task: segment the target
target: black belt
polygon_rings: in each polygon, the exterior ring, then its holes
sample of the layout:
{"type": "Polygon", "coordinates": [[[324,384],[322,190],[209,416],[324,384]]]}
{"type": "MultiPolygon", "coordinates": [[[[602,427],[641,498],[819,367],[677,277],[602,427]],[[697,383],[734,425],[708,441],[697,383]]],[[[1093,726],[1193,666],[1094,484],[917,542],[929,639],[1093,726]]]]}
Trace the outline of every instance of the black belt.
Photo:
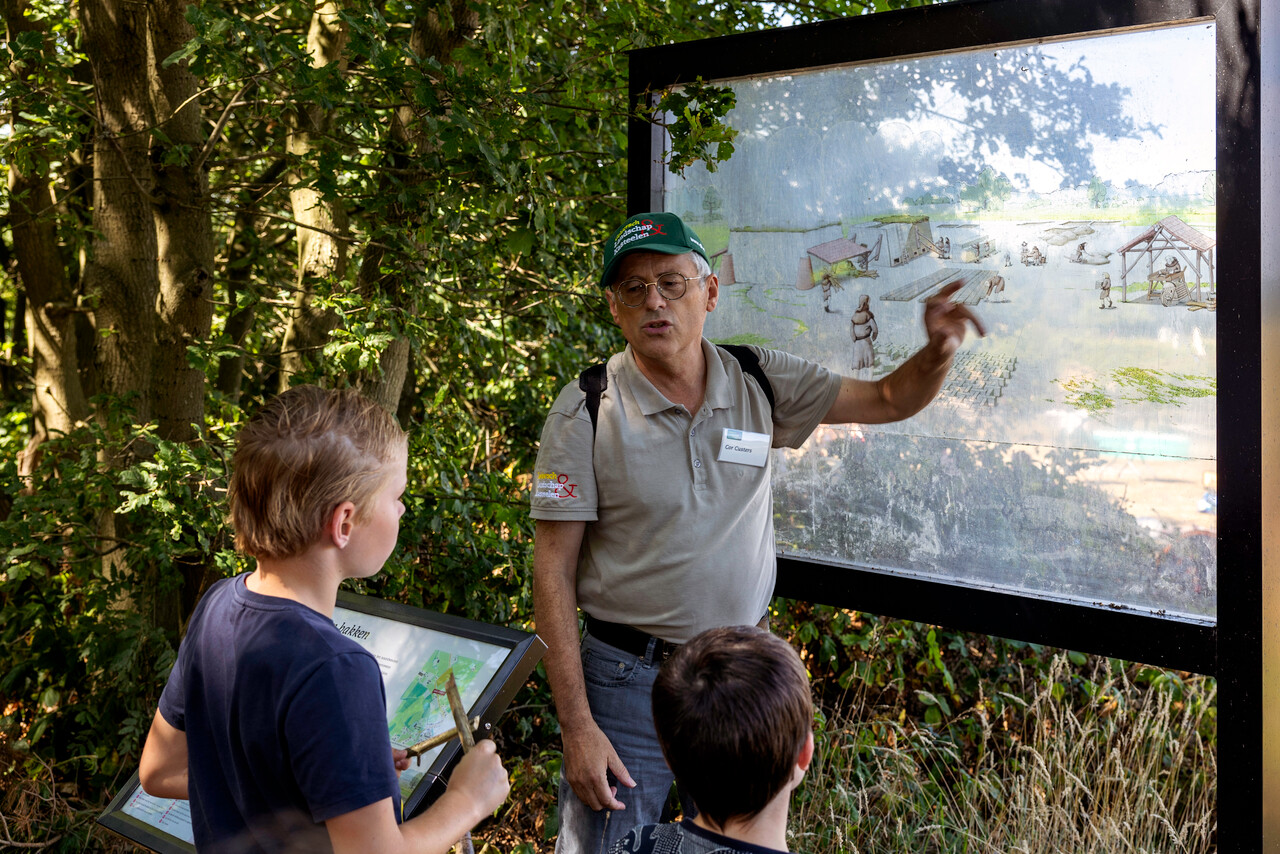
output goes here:
{"type": "Polygon", "coordinates": [[[644,658],[648,657],[652,641],[653,660],[666,661],[681,645],[661,639],[630,626],[602,621],[586,613],[586,630],[588,634],[605,643],[631,654],[644,658]]]}

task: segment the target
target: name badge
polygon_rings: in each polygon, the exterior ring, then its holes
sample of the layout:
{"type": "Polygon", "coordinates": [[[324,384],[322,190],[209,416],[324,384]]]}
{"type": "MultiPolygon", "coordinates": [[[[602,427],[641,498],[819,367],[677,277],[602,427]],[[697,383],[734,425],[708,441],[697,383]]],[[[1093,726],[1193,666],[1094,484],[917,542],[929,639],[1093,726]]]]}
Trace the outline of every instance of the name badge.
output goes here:
{"type": "Polygon", "coordinates": [[[717,459],[719,461],[744,464],[759,467],[766,465],[771,442],[770,435],[726,428],[722,432],[722,440],[717,459]]]}

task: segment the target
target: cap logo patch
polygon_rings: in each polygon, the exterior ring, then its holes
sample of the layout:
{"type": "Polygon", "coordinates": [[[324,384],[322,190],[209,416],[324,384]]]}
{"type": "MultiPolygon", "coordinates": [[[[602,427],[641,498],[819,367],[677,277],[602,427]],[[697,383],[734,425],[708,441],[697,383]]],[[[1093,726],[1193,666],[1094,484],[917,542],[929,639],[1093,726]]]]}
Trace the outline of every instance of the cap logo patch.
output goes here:
{"type": "Polygon", "coordinates": [[[614,251],[615,255],[628,245],[635,242],[657,236],[667,237],[664,224],[655,224],[650,218],[631,222],[619,232],[614,245],[614,251]]]}

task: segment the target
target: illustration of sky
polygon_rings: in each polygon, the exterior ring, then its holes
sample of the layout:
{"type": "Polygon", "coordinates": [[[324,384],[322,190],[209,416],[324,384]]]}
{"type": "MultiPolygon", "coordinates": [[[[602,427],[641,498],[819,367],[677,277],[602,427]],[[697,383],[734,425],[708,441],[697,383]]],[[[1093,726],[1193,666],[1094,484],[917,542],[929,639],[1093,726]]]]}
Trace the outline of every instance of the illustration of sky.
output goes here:
{"type": "Polygon", "coordinates": [[[667,209],[701,213],[708,188],[714,188],[729,223],[801,228],[906,208],[925,195],[954,197],[987,167],[1005,176],[1020,194],[1042,194],[1087,186],[1094,177],[1115,186],[1199,186],[1215,167],[1215,53],[1213,24],[1197,24],[999,49],[987,49],[732,82],[739,101],[727,119],[739,132],[734,156],[713,174],[699,165],[668,181],[667,209]]]}
{"type": "MultiPolygon", "coordinates": [[[[1100,179],[1122,187],[1128,179],[1155,186],[1170,174],[1213,169],[1215,135],[1202,130],[1215,128],[1215,58],[1212,26],[1203,24],[1043,45],[1038,50],[1082,84],[1089,76],[1095,84],[1124,87],[1123,112],[1137,125],[1155,129],[1136,138],[1099,132],[1085,134],[1084,141],[1093,148],[1095,172],[1100,179]]],[[[1058,189],[1065,175],[1044,165],[1031,156],[1015,157],[1005,145],[983,154],[987,164],[1008,176],[1024,175],[1023,188],[1043,193],[1058,189]]],[[[960,98],[947,116],[923,117],[912,123],[915,135],[922,138],[925,150],[934,143],[933,134],[940,139],[952,138],[957,126],[974,105],[960,98]]],[[[1026,49],[1012,49],[996,54],[1005,61],[1016,64],[1026,49]]],[[[902,133],[882,126],[881,132],[902,133]]]]}

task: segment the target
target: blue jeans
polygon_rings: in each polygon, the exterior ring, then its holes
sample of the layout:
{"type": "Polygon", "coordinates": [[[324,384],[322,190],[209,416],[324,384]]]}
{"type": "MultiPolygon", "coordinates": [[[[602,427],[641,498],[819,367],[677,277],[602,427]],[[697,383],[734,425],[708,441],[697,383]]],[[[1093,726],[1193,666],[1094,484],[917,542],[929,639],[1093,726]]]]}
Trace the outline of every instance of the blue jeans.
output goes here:
{"type": "Polygon", "coordinates": [[[633,789],[618,785],[617,799],[626,805],[626,810],[595,812],[578,798],[562,772],[559,787],[560,826],[556,846],[556,854],[601,854],[636,825],[658,823],[674,778],[662,754],[654,727],[651,708],[651,693],[661,661],[654,661],[652,640],[647,655],[639,657],[602,642],[588,634],[582,639],[581,654],[588,701],[594,720],[609,739],[623,764],[637,785],[633,789]]]}

